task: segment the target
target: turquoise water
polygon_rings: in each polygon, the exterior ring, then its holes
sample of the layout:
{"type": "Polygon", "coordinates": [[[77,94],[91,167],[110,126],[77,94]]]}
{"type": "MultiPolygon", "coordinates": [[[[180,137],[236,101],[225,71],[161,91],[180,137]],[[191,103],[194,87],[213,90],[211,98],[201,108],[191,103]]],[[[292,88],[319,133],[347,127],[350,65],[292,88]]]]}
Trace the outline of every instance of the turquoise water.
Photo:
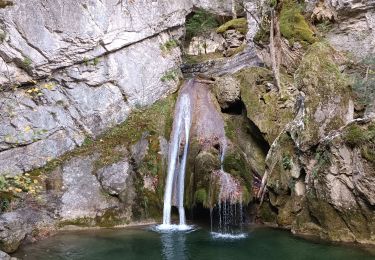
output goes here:
{"type": "Polygon", "coordinates": [[[315,259],[340,260],[353,259],[358,260],[375,259],[368,251],[354,246],[325,244],[306,240],[292,236],[289,232],[275,229],[263,228],[248,229],[245,233],[245,238],[239,239],[232,239],[216,238],[206,229],[198,229],[194,231],[186,232],[158,233],[144,227],[122,229],[86,231],[62,233],[40,242],[21,248],[15,256],[25,259],[101,259],[115,260],[120,259],[174,259],[178,260],[191,259],[216,259],[232,259],[239,260],[243,259],[292,260],[296,259],[311,260],[315,259]]]}

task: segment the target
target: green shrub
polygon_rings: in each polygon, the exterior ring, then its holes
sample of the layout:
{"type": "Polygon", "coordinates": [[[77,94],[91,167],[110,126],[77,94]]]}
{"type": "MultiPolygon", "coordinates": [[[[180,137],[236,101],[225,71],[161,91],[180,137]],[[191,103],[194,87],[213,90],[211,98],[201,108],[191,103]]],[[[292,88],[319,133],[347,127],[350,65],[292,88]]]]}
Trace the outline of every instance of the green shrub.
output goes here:
{"type": "Polygon", "coordinates": [[[292,166],[292,160],[290,156],[291,155],[284,155],[282,159],[282,165],[284,170],[291,170],[292,166]]]}
{"type": "Polygon", "coordinates": [[[178,79],[178,74],[176,70],[172,70],[165,72],[163,76],[159,79],[163,82],[172,81],[174,81],[178,79]]]}
{"type": "Polygon", "coordinates": [[[197,9],[191,17],[187,19],[186,24],[186,36],[189,40],[195,36],[201,35],[206,33],[210,31],[218,26],[218,23],[214,15],[202,9],[197,9]]]}
{"type": "Polygon", "coordinates": [[[171,39],[169,40],[160,46],[160,49],[163,51],[169,51],[173,49],[174,48],[178,47],[179,45],[178,41],[174,39],[171,39]]]}
{"type": "Polygon", "coordinates": [[[24,57],[20,66],[22,68],[25,70],[30,70],[32,65],[32,60],[28,57],[24,57]]]}
{"type": "Polygon", "coordinates": [[[351,125],[345,130],[344,135],[344,139],[345,141],[349,146],[355,148],[353,147],[359,146],[363,144],[367,141],[367,137],[366,132],[357,125],[353,124],[354,125],[351,125]]]}

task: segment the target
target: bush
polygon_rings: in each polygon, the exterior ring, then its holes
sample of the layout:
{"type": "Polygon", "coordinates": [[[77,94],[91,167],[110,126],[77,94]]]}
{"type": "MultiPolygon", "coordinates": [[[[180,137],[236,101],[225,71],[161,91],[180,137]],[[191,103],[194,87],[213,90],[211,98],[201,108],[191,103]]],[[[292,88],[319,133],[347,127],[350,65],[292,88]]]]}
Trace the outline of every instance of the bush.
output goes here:
{"type": "Polygon", "coordinates": [[[202,9],[197,9],[191,17],[187,19],[186,24],[186,36],[189,40],[195,36],[201,35],[206,33],[215,28],[219,25],[214,15],[202,9]]]}
{"type": "Polygon", "coordinates": [[[171,39],[169,40],[160,46],[160,49],[163,51],[169,51],[173,49],[174,48],[178,47],[179,44],[177,40],[173,39],[171,39]]]}

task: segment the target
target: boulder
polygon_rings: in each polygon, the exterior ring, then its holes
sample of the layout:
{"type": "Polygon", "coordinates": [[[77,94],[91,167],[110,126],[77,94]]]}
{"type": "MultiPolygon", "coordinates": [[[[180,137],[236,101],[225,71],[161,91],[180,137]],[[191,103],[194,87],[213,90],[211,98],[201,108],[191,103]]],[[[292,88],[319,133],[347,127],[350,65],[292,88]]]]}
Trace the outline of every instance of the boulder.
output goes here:
{"type": "MultiPolygon", "coordinates": [[[[118,201],[115,197],[106,196],[102,189],[100,183],[93,173],[94,169],[94,161],[98,159],[98,155],[94,155],[89,157],[77,157],[67,162],[62,166],[63,186],[63,193],[61,197],[61,204],[59,214],[62,222],[74,221],[78,219],[93,219],[98,215],[104,214],[107,210],[118,206],[118,201]]],[[[112,169],[116,169],[115,165],[112,169]]]]}
{"type": "Polygon", "coordinates": [[[98,178],[104,190],[108,193],[112,195],[116,195],[117,196],[123,192],[127,189],[127,181],[131,172],[131,167],[128,161],[121,161],[111,165],[98,170],[97,173],[98,178]]]}
{"type": "Polygon", "coordinates": [[[217,78],[216,77],[214,88],[215,94],[218,101],[222,109],[227,109],[231,107],[233,105],[240,101],[240,86],[238,81],[234,78],[230,76],[225,76],[217,78]]]}

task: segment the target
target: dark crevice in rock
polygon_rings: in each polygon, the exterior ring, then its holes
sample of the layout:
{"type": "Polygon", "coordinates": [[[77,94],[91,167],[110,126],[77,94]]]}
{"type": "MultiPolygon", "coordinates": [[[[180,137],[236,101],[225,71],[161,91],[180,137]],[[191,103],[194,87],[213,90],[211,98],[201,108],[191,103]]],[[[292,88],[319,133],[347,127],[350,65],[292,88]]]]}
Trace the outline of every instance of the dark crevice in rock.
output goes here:
{"type": "Polygon", "coordinates": [[[245,108],[244,111],[244,115],[245,113],[247,123],[249,127],[249,134],[253,137],[257,144],[263,151],[266,155],[267,154],[270,148],[270,144],[268,143],[264,137],[264,136],[258,127],[252,120],[247,117],[247,113],[245,108]]]}
{"type": "Polygon", "coordinates": [[[312,222],[313,223],[319,226],[321,226],[321,224],[318,218],[316,217],[309,211],[309,216],[312,222]]]}
{"type": "Polygon", "coordinates": [[[196,222],[205,224],[209,224],[210,222],[210,209],[204,207],[202,203],[197,203],[192,209],[188,209],[188,213],[187,216],[189,216],[190,220],[196,222]]]}
{"type": "Polygon", "coordinates": [[[241,100],[238,100],[231,104],[230,105],[230,106],[226,108],[222,108],[221,111],[223,113],[233,115],[240,115],[242,114],[244,109],[245,109],[245,105],[244,104],[241,100]]]}

